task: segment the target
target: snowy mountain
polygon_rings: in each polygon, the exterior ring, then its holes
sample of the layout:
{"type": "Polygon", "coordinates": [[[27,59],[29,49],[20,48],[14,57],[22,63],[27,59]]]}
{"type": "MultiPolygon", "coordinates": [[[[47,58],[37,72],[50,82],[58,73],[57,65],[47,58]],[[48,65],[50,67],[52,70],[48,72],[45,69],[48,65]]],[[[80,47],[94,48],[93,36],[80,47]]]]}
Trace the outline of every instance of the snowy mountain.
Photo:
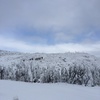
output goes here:
{"type": "Polygon", "coordinates": [[[37,82],[48,83],[53,82],[51,83],[62,82],[66,82],[72,84],[77,84],[81,85],[84,84],[85,86],[89,85],[93,86],[98,85],[100,86],[100,58],[98,58],[92,55],[90,55],[86,53],[77,53],[79,52],[73,53],[69,53],[71,52],[65,53],[54,53],[50,54],[40,53],[21,53],[17,52],[3,51],[1,49],[0,54],[0,79],[7,79],[19,81],[32,82],[37,82]]]}
{"type": "Polygon", "coordinates": [[[33,65],[36,66],[38,65],[40,67],[63,67],[70,68],[68,67],[75,64],[79,65],[83,65],[87,67],[91,68],[95,66],[100,68],[100,58],[98,58],[92,55],[90,55],[86,53],[69,53],[71,52],[65,53],[56,53],[52,54],[54,53],[50,54],[38,53],[20,53],[16,52],[4,51],[0,50],[0,65],[6,67],[11,66],[15,64],[17,64],[21,62],[30,63],[30,62],[35,64],[33,65]]]}

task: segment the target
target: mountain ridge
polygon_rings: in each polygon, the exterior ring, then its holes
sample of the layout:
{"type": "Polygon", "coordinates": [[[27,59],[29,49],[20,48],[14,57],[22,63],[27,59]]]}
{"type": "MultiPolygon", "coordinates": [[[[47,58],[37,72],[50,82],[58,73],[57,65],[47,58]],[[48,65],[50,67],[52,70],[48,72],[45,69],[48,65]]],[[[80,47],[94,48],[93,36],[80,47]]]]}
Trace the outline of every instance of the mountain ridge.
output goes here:
{"type": "Polygon", "coordinates": [[[47,66],[45,65],[53,66],[62,65],[68,67],[68,65],[75,63],[79,65],[82,64],[84,64],[88,66],[89,67],[93,65],[94,65],[100,68],[100,60],[99,58],[94,56],[87,53],[82,53],[78,52],[74,53],[69,52],[65,53],[48,53],[50,54],[44,53],[25,53],[15,52],[0,50],[0,65],[7,67],[7,66],[11,66],[11,64],[15,64],[16,62],[16,64],[25,61],[23,62],[31,63],[29,62],[34,63],[35,66],[38,62],[39,67],[40,65],[43,66],[47,66]],[[40,59],[41,58],[43,59],[40,59]]]}

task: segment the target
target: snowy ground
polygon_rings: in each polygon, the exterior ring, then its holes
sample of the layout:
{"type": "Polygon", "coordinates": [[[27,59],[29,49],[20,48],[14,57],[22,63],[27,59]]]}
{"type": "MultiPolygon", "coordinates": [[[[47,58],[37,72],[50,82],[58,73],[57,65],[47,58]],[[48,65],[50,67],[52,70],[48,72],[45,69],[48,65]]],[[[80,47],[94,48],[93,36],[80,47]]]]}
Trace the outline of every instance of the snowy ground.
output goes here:
{"type": "Polygon", "coordinates": [[[8,81],[0,80],[0,100],[14,100],[12,99],[18,97],[19,99],[20,100],[100,100],[100,87],[87,87],[76,85],[65,84],[61,83],[53,84],[49,84],[33,83],[28,83],[20,82],[8,81]]]}

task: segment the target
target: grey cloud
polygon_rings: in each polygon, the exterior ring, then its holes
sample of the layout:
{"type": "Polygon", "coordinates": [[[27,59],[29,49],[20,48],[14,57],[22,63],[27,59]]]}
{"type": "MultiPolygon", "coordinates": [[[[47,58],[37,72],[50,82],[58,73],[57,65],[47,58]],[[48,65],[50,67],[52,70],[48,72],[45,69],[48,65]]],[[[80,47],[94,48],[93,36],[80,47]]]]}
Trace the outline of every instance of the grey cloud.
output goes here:
{"type": "Polygon", "coordinates": [[[56,43],[71,42],[72,42],[73,38],[74,40],[74,35],[68,34],[67,32],[67,34],[63,32],[57,32],[59,33],[55,33],[54,37],[55,35],[54,39],[56,43]]]}
{"type": "Polygon", "coordinates": [[[86,32],[95,28],[99,29],[100,25],[100,4],[100,0],[86,0],[80,1],[82,0],[0,0],[0,29],[11,28],[15,28],[25,26],[31,28],[33,28],[43,30],[47,30],[50,28],[55,32],[61,32],[62,30],[66,30],[70,32],[72,34],[76,34],[86,32]]]}

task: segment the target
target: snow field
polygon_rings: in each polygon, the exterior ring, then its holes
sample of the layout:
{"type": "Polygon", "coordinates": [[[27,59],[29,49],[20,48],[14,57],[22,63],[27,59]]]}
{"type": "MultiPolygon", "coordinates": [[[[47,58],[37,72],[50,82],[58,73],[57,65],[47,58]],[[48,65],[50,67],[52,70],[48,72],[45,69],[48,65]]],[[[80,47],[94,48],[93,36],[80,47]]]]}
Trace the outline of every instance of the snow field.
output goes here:
{"type": "Polygon", "coordinates": [[[72,85],[64,83],[47,84],[43,83],[29,83],[19,82],[4,80],[0,80],[0,100],[13,100],[18,97],[19,99],[20,100],[100,100],[100,87],[87,87],[76,85],[72,85]]]}

